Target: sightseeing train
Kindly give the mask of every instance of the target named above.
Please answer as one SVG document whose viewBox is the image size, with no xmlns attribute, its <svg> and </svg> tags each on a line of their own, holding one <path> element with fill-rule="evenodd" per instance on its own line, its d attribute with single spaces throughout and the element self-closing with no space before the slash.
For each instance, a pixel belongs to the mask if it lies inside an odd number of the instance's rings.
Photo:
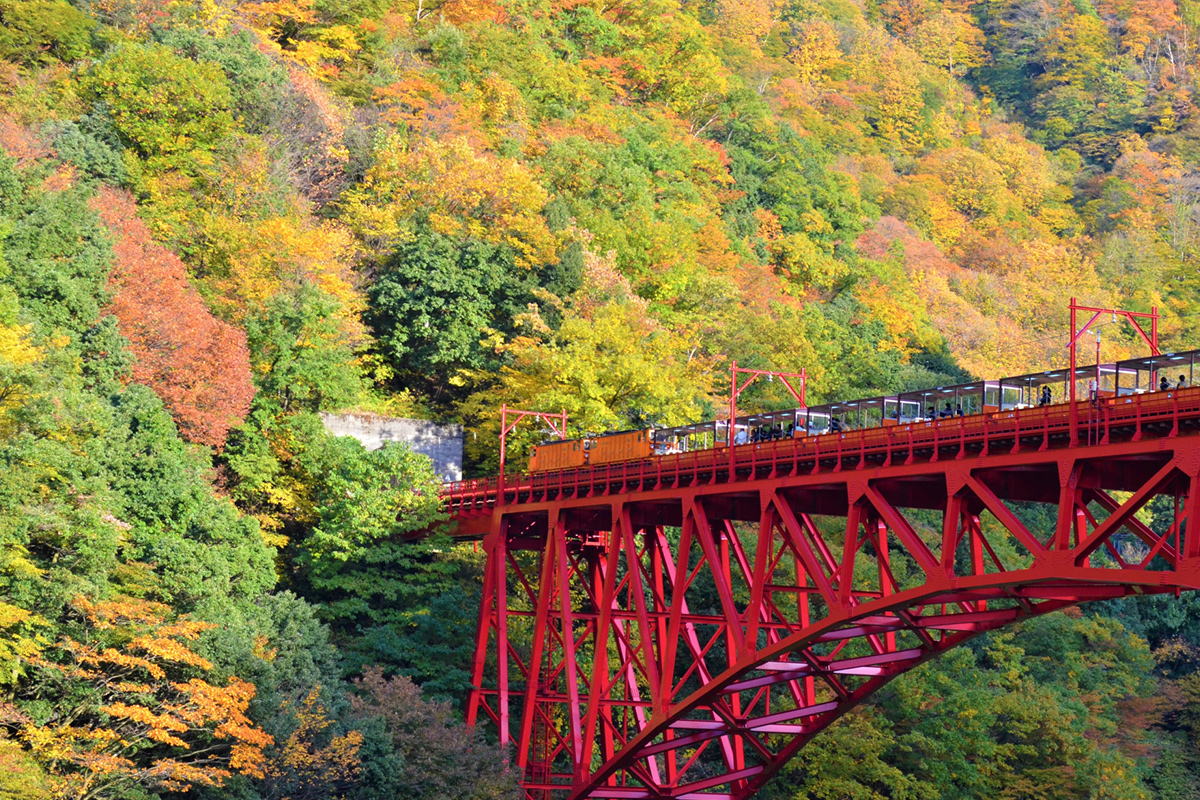
<svg viewBox="0 0 1200 800">
<path fill-rule="evenodd" d="M 930 422 L 941 418 L 1006 413 L 1019 409 L 1067 402 L 1070 396 L 1071 369 L 1067 368 L 1030 374 L 820 405 L 738 416 L 731 432 L 734 446 L 865 429 Z M 578 439 L 545 441 L 532 449 L 528 466 L 530 474 L 595 465 L 643 460 L 655 456 L 728 447 L 730 436 L 729 419 L 724 419 L 666 428 L 652 428 L 588 435 Z M 1200 349 L 1077 368 L 1074 375 L 1077 400 L 1103 399 L 1193 386 L 1195 367 L 1200 360 Z"/>
</svg>

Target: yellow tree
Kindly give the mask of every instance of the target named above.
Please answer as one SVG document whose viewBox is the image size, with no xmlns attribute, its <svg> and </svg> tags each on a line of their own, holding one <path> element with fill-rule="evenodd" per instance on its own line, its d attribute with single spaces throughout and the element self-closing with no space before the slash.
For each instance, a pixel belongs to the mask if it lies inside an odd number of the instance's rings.
<svg viewBox="0 0 1200 800">
<path fill-rule="evenodd" d="M 419 218 L 435 231 L 451 238 L 468 237 L 512 247 L 519 265 L 529 267 L 550 262 L 555 255 L 555 240 L 540 213 L 549 199 L 546 191 L 526 166 L 514 160 L 476 151 L 464 136 L 447 141 L 428 140 L 414 145 L 397 135 L 389 136 L 376 151 L 376 160 L 360 186 L 346 193 L 345 216 L 354 229 L 368 241 L 383 250 L 408 238 Z"/>
<path fill-rule="evenodd" d="M 290 735 L 270 752 L 264 771 L 261 795 L 265 797 L 324 798 L 331 800 L 345 800 L 361 774 L 361 761 L 359 754 L 364 737 L 358 730 L 331 737 L 326 732 L 333 724 L 320 700 L 321 687 L 314 687 L 296 710 L 297 725 Z"/>
<path fill-rule="evenodd" d="M 203 284 L 216 298 L 223 316 L 238 321 L 262 307 L 282 290 L 304 283 L 316 285 L 324 294 L 337 299 L 339 307 L 338 316 L 344 330 L 354 341 L 362 340 L 364 334 L 360 316 L 366 304 L 353 266 L 359 247 L 350 229 L 332 221 L 319 221 L 298 212 L 256 220 L 242 218 L 235 213 L 215 213 L 205 222 L 209 258 Z"/>
<path fill-rule="evenodd" d="M 760 44 L 770 32 L 773 24 L 772 7 L 772 0 L 717 0 L 718 16 L 721 28 L 726 35 L 756 54 L 761 53 Z"/>
<path fill-rule="evenodd" d="M 0 436 L 8 435 L 9 431 L 9 414 L 29 399 L 35 380 L 33 367 L 42 357 L 42 350 L 32 344 L 30 337 L 31 326 L 11 325 L 0 324 Z"/>
<path fill-rule="evenodd" d="M 1019 130 L 1009 125 L 994 123 L 986 126 L 981 151 L 995 163 L 1014 197 L 1027 212 L 1038 212 L 1046 200 L 1052 198 L 1059 179 L 1067 179 L 1051 161 L 1042 147 L 1026 140 Z"/>
<path fill-rule="evenodd" d="M 859 38 L 855 45 L 852 77 L 873 89 L 867 98 L 870 109 L 869 117 L 880 135 L 904 151 L 914 153 L 920 149 L 924 140 L 923 124 L 924 100 L 920 83 L 914 79 L 926 69 L 917 55 L 906 46 L 893 40 L 880 30 L 870 29 Z"/>
<path fill-rule="evenodd" d="M 821 19 L 813 19 L 794 25 L 786 41 L 789 47 L 786 58 L 796 67 L 800 79 L 807 83 L 816 83 L 823 79 L 826 74 L 841 62 L 843 56 L 840 49 L 838 33 L 829 23 Z"/>
<path fill-rule="evenodd" d="M 200 677 L 213 670 L 213 665 L 194 651 L 191 645 L 212 624 L 174 617 L 166 605 L 128 598 L 94 602 L 80 596 L 71 605 L 71 628 L 75 631 L 27 659 L 40 674 L 37 719 L 10 706 L 8 724 L 18 728 L 18 738 L 46 772 L 52 796 L 66 800 L 101 800 L 127 796 L 132 790 L 186 791 L 193 786 L 220 787 L 234 773 L 260 777 L 265 760 L 263 749 L 273 742 L 246 714 L 255 686 L 234 675 L 223 686 Z"/>
<path fill-rule="evenodd" d="M 908 38 L 911 46 L 928 63 L 947 72 L 948 80 L 952 82 L 968 70 L 982 65 L 986 57 L 983 32 L 973 24 L 967 15 L 953 11 L 941 10 L 930 15 L 914 28 Z"/>
<path fill-rule="evenodd" d="M 693 16 L 682 12 L 678 3 L 671 0 L 644 0 L 628 6 L 624 22 L 628 43 L 623 54 L 624 70 L 630 83 L 631 93 L 651 102 L 663 103 L 687 122 L 690 132 L 695 133 L 707 127 L 716 115 L 718 105 L 728 88 L 728 72 L 717 55 L 708 33 Z"/>
</svg>

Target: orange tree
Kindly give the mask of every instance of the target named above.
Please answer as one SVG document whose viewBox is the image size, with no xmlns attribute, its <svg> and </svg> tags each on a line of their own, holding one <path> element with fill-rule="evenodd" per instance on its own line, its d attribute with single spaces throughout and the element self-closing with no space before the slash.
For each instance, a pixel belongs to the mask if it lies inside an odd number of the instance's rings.
<svg viewBox="0 0 1200 800">
<path fill-rule="evenodd" d="M 100 800 L 124 796 L 135 790 L 185 791 L 194 786 L 220 786 L 235 773 L 261 778 L 265 761 L 263 749 L 273 742 L 246 714 L 256 686 L 233 676 L 222 686 L 205 679 L 214 666 L 194 651 L 192 644 L 212 624 L 172 616 L 167 605 L 127 598 L 93 602 L 80 596 L 70 604 L 68 632 L 29 660 L 32 669 L 41 673 L 15 707 L 5 708 L 4 721 L 47 773 L 52 796 L 72 800 Z"/>
<path fill-rule="evenodd" d="M 188 279 L 184 265 L 177 256 L 151 239 L 149 230 L 137 216 L 137 208 L 131 195 L 110 189 L 100 190 L 92 204 L 114 239 L 114 266 L 107 285 L 113 296 L 107 311 L 116 317 L 120 331 L 129 340 L 134 380 L 153 389 L 173 414 L 182 436 L 190 441 L 221 448 L 230 428 L 244 417 L 254 395 L 245 333 L 215 318 Z"/>
</svg>

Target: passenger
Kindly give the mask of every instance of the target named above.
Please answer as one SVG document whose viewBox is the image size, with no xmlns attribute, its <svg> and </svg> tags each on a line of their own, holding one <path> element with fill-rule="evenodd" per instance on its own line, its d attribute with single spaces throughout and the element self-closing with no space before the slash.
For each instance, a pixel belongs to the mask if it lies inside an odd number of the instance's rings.
<svg viewBox="0 0 1200 800">
<path fill-rule="evenodd" d="M 956 416 L 960 417 L 964 417 L 964 411 L 962 405 L 958 403 L 955 410 Z"/>
<path fill-rule="evenodd" d="M 1189 388 L 1189 382 L 1187 378 L 1184 374 L 1180 374 L 1176 389 L 1184 389 Z"/>
<path fill-rule="evenodd" d="M 951 407 L 951 403 L 947 401 L 944 407 L 939 416 L 941 418 L 947 418 L 953 416 L 953 412 Z"/>
<path fill-rule="evenodd" d="M 784 431 L 782 425 L 777 424 L 773 431 L 773 439 L 778 440 L 784 438 Z"/>
<path fill-rule="evenodd" d="M 734 442 L 735 445 L 745 445 L 748 441 L 748 435 L 745 428 L 741 428 L 735 433 Z"/>
<path fill-rule="evenodd" d="M 1169 391 L 1171 387 L 1169 379 L 1164 375 L 1160 378 L 1159 389 L 1161 391 Z"/>
<path fill-rule="evenodd" d="M 790 439 L 794 438 L 795 430 L 795 423 L 789 423 L 786 430 L 785 437 Z"/>
<path fill-rule="evenodd" d="M 843 427 L 841 421 L 835 417 L 831 419 L 830 425 L 829 432 L 834 433 L 839 433 L 843 431 Z"/>
</svg>

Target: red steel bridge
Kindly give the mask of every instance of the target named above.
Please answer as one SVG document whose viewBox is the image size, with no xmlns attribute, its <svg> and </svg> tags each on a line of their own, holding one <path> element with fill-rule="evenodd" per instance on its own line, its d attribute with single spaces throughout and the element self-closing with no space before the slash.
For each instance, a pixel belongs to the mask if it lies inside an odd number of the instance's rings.
<svg viewBox="0 0 1200 800">
<path fill-rule="evenodd" d="M 481 539 L 487 554 L 468 721 L 489 720 L 514 751 L 528 798 L 743 799 L 756 791 L 816 734 L 895 677 L 984 632 L 1089 600 L 1200 589 L 1200 387 L 1112 397 L 746 445 L 530 475 L 447 484 L 442 495 L 461 537 Z"/>
</svg>

